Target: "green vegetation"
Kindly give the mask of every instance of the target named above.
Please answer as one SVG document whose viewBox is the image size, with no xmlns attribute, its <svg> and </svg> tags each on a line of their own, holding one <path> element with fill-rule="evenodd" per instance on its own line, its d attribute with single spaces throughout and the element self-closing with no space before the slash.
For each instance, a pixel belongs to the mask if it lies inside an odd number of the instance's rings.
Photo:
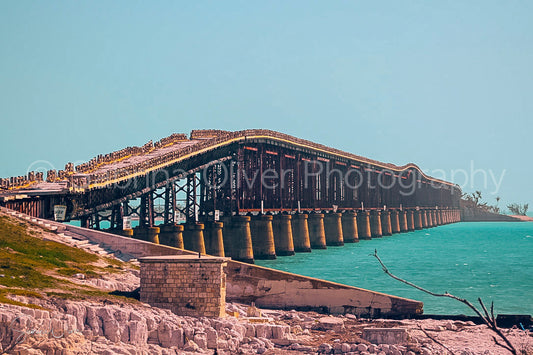
<svg viewBox="0 0 533 355">
<path fill-rule="evenodd" d="M 85 278 L 95 278 L 103 274 L 124 272 L 124 263 L 115 259 L 100 257 L 80 249 L 71 247 L 57 242 L 40 239 L 34 236 L 42 235 L 42 232 L 31 229 L 25 224 L 0 214 L 0 302 L 21 305 L 36 308 L 41 308 L 35 305 L 29 305 L 9 299 L 8 295 L 18 295 L 30 297 L 41 298 L 45 295 L 49 297 L 79 299 L 125 299 L 125 297 L 110 294 L 85 285 L 79 285 L 66 279 L 78 273 L 85 275 Z M 106 262 L 96 265 L 100 261 Z"/>
<path fill-rule="evenodd" d="M 37 305 L 31 304 L 27 304 L 13 300 L 5 296 L 9 295 L 16 295 L 29 297 L 40 298 L 44 297 L 39 293 L 32 291 L 21 289 L 5 288 L 0 290 L 0 303 L 12 304 L 15 305 L 29 307 L 29 308 L 44 309 Z"/>
</svg>

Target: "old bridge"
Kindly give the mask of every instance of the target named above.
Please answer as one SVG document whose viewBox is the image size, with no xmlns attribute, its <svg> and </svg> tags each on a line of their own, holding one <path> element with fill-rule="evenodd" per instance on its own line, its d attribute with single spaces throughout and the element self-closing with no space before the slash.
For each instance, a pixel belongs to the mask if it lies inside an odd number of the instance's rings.
<svg viewBox="0 0 533 355">
<path fill-rule="evenodd" d="M 55 219 L 64 212 L 64 220 L 80 220 L 82 226 L 99 229 L 106 227 L 111 232 L 214 255 L 229 256 L 237 260 L 252 262 L 254 258 L 272 258 L 350 242 L 460 221 L 459 204 L 461 192 L 457 185 L 425 175 L 415 164 L 398 166 L 373 160 L 277 132 L 266 130 L 249 130 L 233 132 L 214 130 L 195 130 L 188 137 L 184 134 L 174 134 L 155 143 L 151 141 L 141 147 L 131 147 L 95 158 L 78 166 L 68 163 L 63 171 L 49 170 L 45 180 L 43 172 L 30 172 L 25 176 L 0 179 L 0 205 L 40 218 Z M 132 219 L 139 225 L 132 229 L 128 225 Z"/>
</svg>

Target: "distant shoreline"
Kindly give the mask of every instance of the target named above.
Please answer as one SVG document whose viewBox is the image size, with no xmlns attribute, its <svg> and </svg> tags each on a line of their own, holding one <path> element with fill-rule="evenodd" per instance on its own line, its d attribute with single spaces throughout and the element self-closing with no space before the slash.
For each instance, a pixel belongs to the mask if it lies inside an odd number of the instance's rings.
<svg viewBox="0 0 533 355">
<path fill-rule="evenodd" d="M 516 215 L 512 215 L 510 216 L 518 219 L 519 219 L 523 221 L 533 222 L 533 217 L 528 216 Z"/>
</svg>

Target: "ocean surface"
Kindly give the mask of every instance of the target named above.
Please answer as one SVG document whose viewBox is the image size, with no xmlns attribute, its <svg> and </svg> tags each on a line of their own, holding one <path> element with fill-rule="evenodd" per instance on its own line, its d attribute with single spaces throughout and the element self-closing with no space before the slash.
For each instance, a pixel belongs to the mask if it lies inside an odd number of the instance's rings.
<svg viewBox="0 0 533 355">
<path fill-rule="evenodd" d="M 481 297 L 488 308 L 493 300 L 495 314 L 533 314 L 533 222 L 463 222 L 433 228 L 347 244 L 342 247 L 329 247 L 325 250 L 314 250 L 310 253 L 298 253 L 294 256 L 279 257 L 275 260 L 256 260 L 258 265 L 332 281 L 398 296 L 423 301 L 425 314 L 474 314 L 467 306 L 455 300 L 433 297 L 393 279 L 385 274 L 372 254 L 377 250 L 379 256 L 392 273 L 436 293 L 448 292 L 478 305 L 477 298 Z"/>
</svg>

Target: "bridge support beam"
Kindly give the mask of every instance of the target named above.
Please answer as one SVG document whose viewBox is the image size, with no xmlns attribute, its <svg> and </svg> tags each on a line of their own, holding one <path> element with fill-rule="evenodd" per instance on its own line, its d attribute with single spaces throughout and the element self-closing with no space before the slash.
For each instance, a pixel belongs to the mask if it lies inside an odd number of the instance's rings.
<svg viewBox="0 0 533 355">
<path fill-rule="evenodd" d="M 203 225 L 205 225 L 204 238 L 206 253 L 210 255 L 215 256 L 224 257 L 225 255 L 223 233 L 223 222 L 213 221 L 211 222 L 207 222 Z"/>
<path fill-rule="evenodd" d="M 204 237 L 204 223 L 185 223 L 184 226 L 183 236 L 184 246 L 185 249 L 205 254 L 206 252 Z"/>
<path fill-rule="evenodd" d="M 292 223 L 292 227 L 294 247 L 295 252 L 311 252 L 311 248 L 309 231 L 308 224 L 308 214 L 298 213 L 293 216 Z"/>
<path fill-rule="evenodd" d="M 390 211 L 385 210 L 381 212 L 382 235 L 383 234 L 384 236 L 388 236 L 392 235 L 392 228 L 391 215 Z"/>
<path fill-rule="evenodd" d="M 308 223 L 309 233 L 310 238 L 311 248 L 316 249 L 326 249 L 326 240 L 324 226 L 324 215 L 320 213 L 309 213 Z"/>
<path fill-rule="evenodd" d="M 344 242 L 350 243 L 359 242 L 358 230 L 357 225 L 357 212 L 353 211 L 347 211 L 342 214 L 341 223 L 342 221 L 342 227 Z"/>
<path fill-rule="evenodd" d="M 341 220 L 342 214 L 340 213 L 326 213 L 324 219 L 324 225 L 326 240 L 326 246 L 340 246 L 344 245 L 343 233 Z"/>
<path fill-rule="evenodd" d="M 291 222 L 292 216 L 287 214 L 280 213 L 273 217 L 273 224 L 274 240 L 276 255 L 281 256 L 290 256 L 295 254 L 294 247 Z"/>
<path fill-rule="evenodd" d="M 254 257 L 256 259 L 276 259 L 276 253 L 274 240 L 273 223 L 272 224 L 273 216 L 271 215 L 267 215 L 261 214 L 256 216 L 251 217 L 250 225 Z"/>
<path fill-rule="evenodd" d="M 359 235 L 359 239 L 367 239 L 365 240 L 371 239 L 372 235 L 371 233 L 370 220 L 370 215 L 368 211 L 362 211 L 358 214 L 357 218 Z"/>
<path fill-rule="evenodd" d="M 159 226 L 160 230 L 159 238 L 160 244 L 166 245 L 182 249 L 184 249 L 183 236 L 183 232 L 184 228 L 183 225 L 169 224 Z"/>
</svg>

